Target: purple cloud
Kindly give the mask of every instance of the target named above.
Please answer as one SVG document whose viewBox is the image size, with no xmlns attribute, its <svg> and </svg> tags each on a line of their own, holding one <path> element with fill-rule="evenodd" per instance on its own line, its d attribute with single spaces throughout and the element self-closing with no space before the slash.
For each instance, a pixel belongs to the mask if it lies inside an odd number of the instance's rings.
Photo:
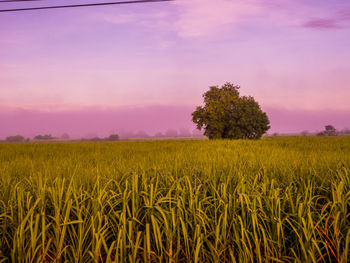
<svg viewBox="0 0 350 263">
<path fill-rule="evenodd" d="M 350 21 L 350 10 L 345 9 L 345 10 L 340 11 L 332 18 L 324 18 L 312 19 L 303 24 L 302 26 L 306 28 L 319 29 L 337 29 L 344 28 L 344 23 Z"/>
<path fill-rule="evenodd" d="M 321 29 L 338 29 L 342 27 L 338 24 L 339 21 L 335 19 L 313 19 L 303 24 L 302 26 L 306 28 Z"/>
<path fill-rule="evenodd" d="M 342 21 L 349 21 L 350 19 L 350 8 L 343 10 L 338 13 L 339 15 L 339 20 Z"/>
</svg>

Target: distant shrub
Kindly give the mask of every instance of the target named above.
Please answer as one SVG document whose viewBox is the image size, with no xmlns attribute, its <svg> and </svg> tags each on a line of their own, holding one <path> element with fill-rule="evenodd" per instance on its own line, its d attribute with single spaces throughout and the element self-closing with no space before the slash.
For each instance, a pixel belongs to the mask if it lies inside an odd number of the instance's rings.
<svg viewBox="0 0 350 263">
<path fill-rule="evenodd" d="M 154 137 L 159 138 L 164 137 L 164 134 L 160 132 L 157 132 L 154 136 Z"/>
<path fill-rule="evenodd" d="M 305 130 L 301 132 L 301 135 L 304 136 L 308 136 L 310 134 L 309 131 Z"/>
<path fill-rule="evenodd" d="M 185 128 L 181 128 L 179 131 L 179 137 L 192 137 L 192 135 L 189 130 Z"/>
<path fill-rule="evenodd" d="M 93 137 L 95 138 L 91 138 L 90 141 L 95 142 L 103 141 L 104 140 L 98 137 Z"/>
<path fill-rule="evenodd" d="M 6 138 L 6 142 L 24 142 L 25 138 L 24 137 L 20 135 L 15 135 L 17 136 L 10 136 Z"/>
<path fill-rule="evenodd" d="M 350 134 L 350 129 L 349 128 L 345 128 L 339 132 L 341 133 L 339 134 L 348 135 Z"/>
<path fill-rule="evenodd" d="M 134 136 L 136 138 L 148 138 L 149 136 L 145 131 L 141 130 L 137 132 Z"/>
<path fill-rule="evenodd" d="M 112 134 L 108 137 L 104 138 L 96 137 L 94 137 L 90 139 L 82 139 L 82 141 L 100 142 L 107 141 L 118 141 L 119 139 L 119 135 L 117 134 Z"/>
<path fill-rule="evenodd" d="M 45 140 L 56 139 L 50 134 L 46 135 L 38 135 L 34 137 L 34 139 L 41 140 Z"/>
<path fill-rule="evenodd" d="M 106 139 L 109 141 L 118 141 L 119 139 L 119 135 L 117 134 L 112 134 Z"/>
<path fill-rule="evenodd" d="M 71 137 L 66 133 L 64 133 L 61 137 L 61 139 L 68 139 Z"/>
<path fill-rule="evenodd" d="M 178 137 L 178 131 L 174 129 L 168 129 L 165 133 L 165 137 Z"/>
</svg>

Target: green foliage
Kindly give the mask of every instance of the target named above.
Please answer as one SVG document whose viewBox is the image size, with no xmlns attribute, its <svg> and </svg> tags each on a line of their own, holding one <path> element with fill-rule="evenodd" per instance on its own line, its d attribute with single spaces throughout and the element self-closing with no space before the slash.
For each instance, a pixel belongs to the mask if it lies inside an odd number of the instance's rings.
<svg viewBox="0 0 350 263">
<path fill-rule="evenodd" d="M 350 262 L 350 137 L 305 137 L 284 137 L 266 138 L 256 141 L 227 141 L 219 140 L 79 143 L 46 143 L 0 144 L 0 262 L 203 262 Z"/>
<path fill-rule="evenodd" d="M 259 139 L 270 127 L 268 117 L 260 108 L 259 104 L 250 96 L 240 96 L 238 91 L 239 87 L 227 82 L 220 88 L 216 86 L 213 86 L 203 95 L 204 99 L 204 107 L 198 106 L 195 112 L 192 113 L 192 120 L 200 131 L 203 127 L 205 131 L 204 134 L 210 139 Z"/>
</svg>

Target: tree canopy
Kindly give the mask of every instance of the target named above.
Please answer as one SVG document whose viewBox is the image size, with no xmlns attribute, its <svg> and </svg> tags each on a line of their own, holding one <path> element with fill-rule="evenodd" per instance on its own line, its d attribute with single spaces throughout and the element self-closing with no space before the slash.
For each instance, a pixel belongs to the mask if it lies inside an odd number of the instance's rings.
<svg viewBox="0 0 350 263">
<path fill-rule="evenodd" d="M 240 86 L 236 86 L 230 83 L 226 83 L 220 88 L 217 86 L 212 86 L 207 92 L 203 94 L 204 102 L 204 106 L 199 106 L 192 114 L 192 119 L 200 131 L 203 127 L 205 131 L 204 134 L 210 139 L 259 139 L 270 128 L 269 124 L 269 120 L 266 113 L 262 111 L 258 103 L 250 96 L 240 96 L 239 91 Z"/>
</svg>

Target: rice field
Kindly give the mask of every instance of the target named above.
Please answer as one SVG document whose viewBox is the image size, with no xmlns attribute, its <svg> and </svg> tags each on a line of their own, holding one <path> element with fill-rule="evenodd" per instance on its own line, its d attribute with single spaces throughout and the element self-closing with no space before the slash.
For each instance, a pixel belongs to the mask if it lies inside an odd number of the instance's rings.
<svg viewBox="0 0 350 263">
<path fill-rule="evenodd" d="M 350 137 L 280 137 L 251 141 L 212 141 L 204 140 L 80 143 L 44 143 L 0 144 L 0 262 L 237 262 L 350 262 Z"/>
</svg>

